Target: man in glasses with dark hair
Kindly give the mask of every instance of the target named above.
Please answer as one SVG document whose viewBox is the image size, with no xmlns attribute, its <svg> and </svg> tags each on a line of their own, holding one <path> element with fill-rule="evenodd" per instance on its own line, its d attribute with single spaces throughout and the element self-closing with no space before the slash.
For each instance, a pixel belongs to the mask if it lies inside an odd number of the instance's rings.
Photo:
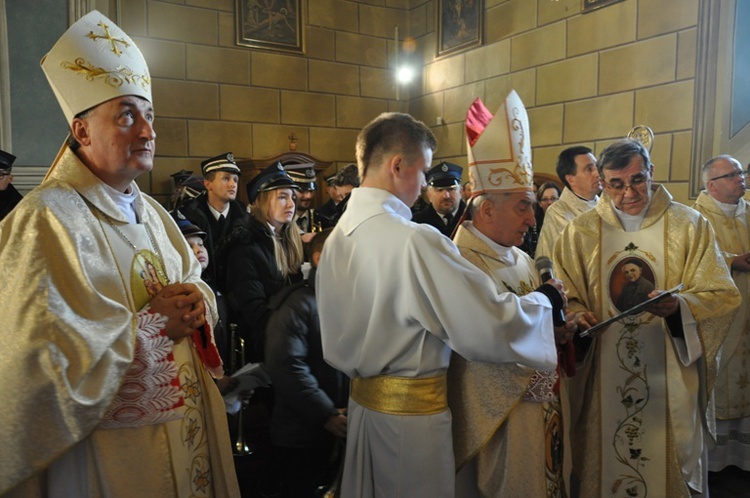
<svg viewBox="0 0 750 498">
<path fill-rule="evenodd" d="M 717 445 L 709 454 L 709 471 L 719 471 L 731 464 L 746 470 L 750 470 L 750 443 L 738 436 L 748 430 L 741 427 L 750 423 L 750 385 L 743 380 L 748 376 L 747 356 L 750 351 L 750 307 L 747 300 L 750 294 L 750 209 L 745 199 L 747 172 L 736 158 L 728 155 L 719 155 L 707 161 L 701 169 L 705 190 L 701 192 L 693 207 L 706 217 L 714 228 L 719 246 L 742 298 L 739 311 L 729 331 L 723 347 L 722 360 L 716 382 L 715 392 Z"/>
<path fill-rule="evenodd" d="M 705 442 L 713 425 L 712 414 L 705 403 L 713 387 L 718 366 L 718 353 L 741 300 L 707 220 L 694 210 L 674 201 L 663 185 L 652 184 L 653 167 L 648 150 L 638 141 L 626 139 L 614 142 L 603 150 L 596 164 L 605 189 L 595 208 L 572 221 L 563 231 L 554 251 L 554 264 L 568 292 L 569 311 L 575 311 L 581 331 L 618 314 L 612 282 L 617 280 L 626 261 L 637 258 L 654 278 L 655 289 L 647 295 L 650 299 L 681 283 L 685 286 L 680 294 L 672 294 L 635 315 L 628 316 L 593 334 L 583 365 L 570 382 L 571 428 L 573 472 L 571 494 L 584 498 L 607 495 L 622 487 L 630 496 L 655 496 L 688 497 L 696 493 L 707 493 L 707 454 Z"/>
</svg>

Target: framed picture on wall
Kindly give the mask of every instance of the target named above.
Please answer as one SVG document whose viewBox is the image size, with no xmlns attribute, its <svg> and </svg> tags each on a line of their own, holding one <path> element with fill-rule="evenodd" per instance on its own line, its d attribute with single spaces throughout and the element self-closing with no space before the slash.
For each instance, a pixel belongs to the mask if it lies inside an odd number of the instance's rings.
<svg viewBox="0 0 750 498">
<path fill-rule="evenodd" d="M 304 53 L 302 0 L 236 0 L 235 12 L 236 28 L 236 43 L 242 46 L 299 53 Z"/>
<path fill-rule="evenodd" d="M 623 0 L 582 0 L 582 7 L 584 12 L 597 9 L 617 2 L 622 1 Z"/>
<path fill-rule="evenodd" d="M 484 7 L 484 0 L 437 0 L 437 56 L 440 57 L 452 54 L 473 47 L 481 45 L 482 41 L 482 23 Z"/>
</svg>

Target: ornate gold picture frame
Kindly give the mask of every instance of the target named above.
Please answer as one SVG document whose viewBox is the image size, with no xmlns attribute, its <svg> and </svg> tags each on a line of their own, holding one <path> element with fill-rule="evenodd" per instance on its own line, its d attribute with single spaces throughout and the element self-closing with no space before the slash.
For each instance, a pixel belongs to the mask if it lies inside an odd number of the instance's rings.
<svg viewBox="0 0 750 498">
<path fill-rule="evenodd" d="M 303 0 L 236 0 L 235 14 L 236 26 L 236 44 L 247 47 L 298 53 L 304 53 L 303 18 Z"/>
<path fill-rule="evenodd" d="M 482 44 L 482 31 L 484 7 L 484 0 L 467 1 L 463 0 L 437 0 L 437 57 L 441 57 L 459 52 Z"/>
</svg>

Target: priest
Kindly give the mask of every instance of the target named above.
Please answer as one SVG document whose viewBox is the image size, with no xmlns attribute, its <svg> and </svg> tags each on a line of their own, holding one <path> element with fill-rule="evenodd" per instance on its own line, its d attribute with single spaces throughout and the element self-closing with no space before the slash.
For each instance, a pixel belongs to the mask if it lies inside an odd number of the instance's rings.
<svg viewBox="0 0 750 498">
<path fill-rule="evenodd" d="M 743 297 L 738 314 L 733 322 L 723 346 L 722 358 L 715 389 L 717 428 L 717 446 L 709 452 L 709 471 L 719 471 L 731 464 L 750 471 L 750 390 L 750 385 L 746 380 L 750 371 L 747 361 L 750 354 L 750 307 L 747 300 L 750 295 L 750 209 L 745 198 L 747 173 L 737 159 L 728 155 L 720 155 L 709 160 L 702 166 L 702 174 L 705 190 L 699 194 L 694 207 L 709 220 L 715 230 L 718 243 L 733 279 Z"/>
<path fill-rule="evenodd" d="M 633 139 L 617 140 L 602 151 L 597 164 L 605 191 L 594 209 L 576 218 L 564 229 L 554 251 L 554 263 L 570 297 L 570 310 L 575 311 L 580 329 L 585 329 L 620 312 L 616 304 L 627 281 L 622 268 L 636 259 L 642 264 L 642 276 L 655 285 L 649 299 L 682 283 L 684 291 L 667 297 L 643 311 L 625 318 L 596 333 L 586 355 L 582 369 L 577 372 L 570 385 L 573 478 L 582 498 L 608 496 L 653 496 L 688 497 L 696 493 L 707 493 L 706 450 L 715 424 L 710 394 L 716 378 L 719 350 L 739 304 L 740 299 L 708 222 L 696 211 L 673 201 L 665 186 L 652 183 L 653 168 L 647 148 Z"/>
</svg>

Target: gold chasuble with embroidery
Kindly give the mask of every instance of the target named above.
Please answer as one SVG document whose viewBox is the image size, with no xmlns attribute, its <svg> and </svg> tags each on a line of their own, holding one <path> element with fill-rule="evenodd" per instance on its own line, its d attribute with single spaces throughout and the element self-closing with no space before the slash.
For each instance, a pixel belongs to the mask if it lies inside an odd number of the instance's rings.
<svg viewBox="0 0 750 498">
<path fill-rule="evenodd" d="M 708 397 L 717 374 L 718 352 L 739 304 L 739 296 L 717 246 L 710 224 L 695 211 L 674 201 L 663 186 L 655 186 L 640 230 L 625 232 L 607 195 L 601 197 L 595 209 L 576 218 L 565 228 L 554 253 L 555 268 L 566 287 L 570 311 L 592 310 L 601 321 L 617 314 L 626 303 L 641 300 L 648 289 L 669 289 L 683 282 L 680 300 L 683 337 L 673 337 L 664 319 L 646 312 L 616 322 L 593 340 L 582 367 L 569 382 L 573 475 L 580 483 L 580 497 L 689 497 L 691 489 L 698 491 L 708 489 L 702 475 L 707 463 L 703 457 L 704 436 L 714 432 L 713 403 Z"/>
<path fill-rule="evenodd" d="M 44 182 L 28 196 L 0 226 L 0 294 L 4 329 L 0 336 L 0 347 L 6 353 L 0 365 L 0 395 L 9 405 L 0 412 L 0 495 L 12 497 L 58 496 L 107 497 L 239 497 L 222 398 L 209 374 L 221 376 L 221 363 L 215 351 L 211 329 L 215 308 L 213 293 L 200 279 L 200 267 L 170 215 L 152 199 L 136 190 L 135 208 L 140 222 L 131 225 L 106 191 L 106 186 L 65 146 Z M 205 295 L 208 324 L 193 336 L 174 343 L 162 332 L 167 318 L 149 311 L 148 302 L 164 285 L 175 283 L 195 283 Z"/>
<path fill-rule="evenodd" d="M 726 420 L 750 417 L 750 306 L 747 299 L 750 294 L 750 272 L 732 272 L 732 277 L 742 296 L 741 305 L 723 345 L 721 363 L 715 387 L 714 395 L 717 419 Z M 750 207 L 744 199 L 740 199 L 734 216 L 727 216 L 711 197 L 702 191 L 693 207 L 703 214 L 713 226 L 718 244 L 727 264 L 731 268 L 732 259 L 736 256 L 750 252 Z"/>
<path fill-rule="evenodd" d="M 468 471 L 472 474 L 463 480 L 459 474 L 457 496 L 471 496 L 502 497 L 506 496 L 562 498 L 566 496 L 562 465 L 563 445 L 563 428 L 558 391 L 558 373 L 531 369 L 514 363 L 496 364 L 469 361 L 453 352 L 448 373 L 448 402 L 452 412 L 455 462 L 461 473 Z M 530 257 L 517 248 L 509 248 L 508 254 L 515 262 L 503 261 L 495 250 L 468 228 L 472 222 L 464 222 L 458 229 L 454 240 L 462 256 L 489 275 L 495 282 L 498 292 L 511 292 L 519 296 L 533 292 L 540 284 L 538 274 Z M 553 326 L 551 318 L 537 324 L 538 328 Z"/>
</svg>

